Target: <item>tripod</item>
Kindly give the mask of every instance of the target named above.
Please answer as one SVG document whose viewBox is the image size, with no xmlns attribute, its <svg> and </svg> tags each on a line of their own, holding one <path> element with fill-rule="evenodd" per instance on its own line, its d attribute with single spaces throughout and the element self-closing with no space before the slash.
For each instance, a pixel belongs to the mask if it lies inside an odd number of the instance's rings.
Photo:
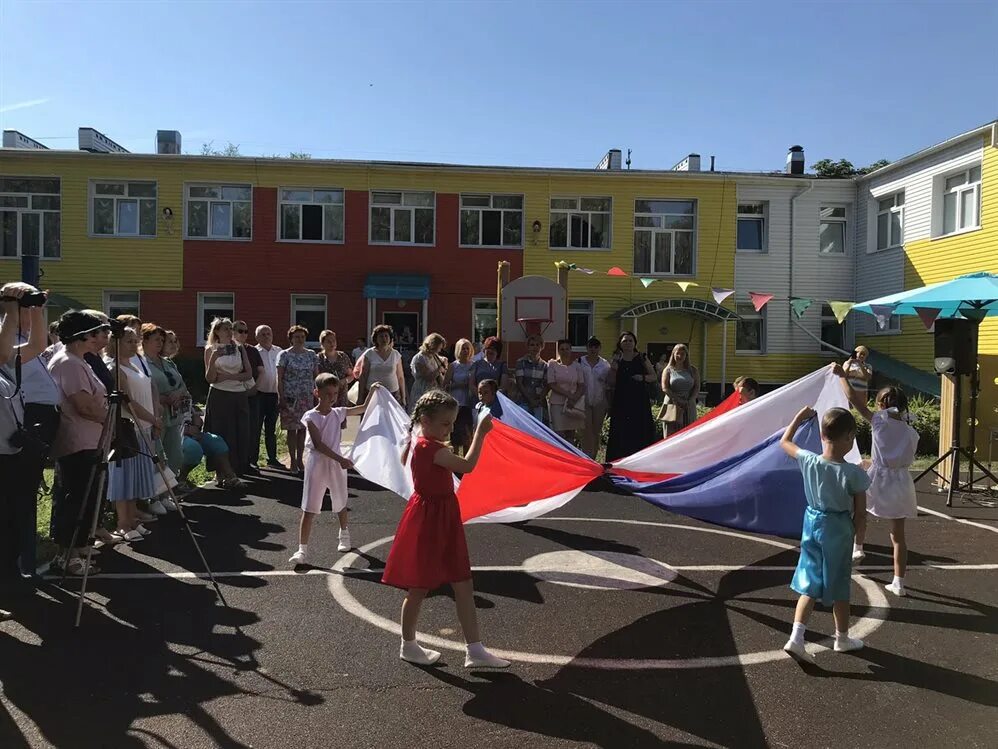
<svg viewBox="0 0 998 749">
<path fill-rule="evenodd" d="M 974 471 L 975 465 L 982 473 L 981 479 L 989 478 L 998 485 L 998 478 L 980 463 L 976 458 L 975 432 L 976 424 L 976 410 L 979 387 L 979 373 L 976 366 L 970 376 L 971 395 L 970 400 L 970 431 L 969 446 L 965 447 L 961 445 L 961 421 L 962 375 L 955 373 L 954 414 L 951 447 L 926 469 L 915 478 L 916 483 L 930 472 L 946 482 L 945 477 L 935 469 L 947 459 L 953 458 L 948 486 L 946 506 L 951 508 L 954 491 L 971 492 L 977 491 Z M 968 465 L 968 482 L 960 482 L 960 468 L 961 456 L 967 457 Z"/>
<path fill-rule="evenodd" d="M 125 396 L 120 390 L 120 362 L 116 354 L 115 361 L 115 388 L 108 397 L 108 408 L 98 445 L 100 460 L 91 470 L 69 549 L 76 548 L 77 537 L 84 518 L 88 501 L 95 490 L 97 499 L 89 525 L 86 556 L 74 623 L 74 627 L 79 627 L 92 560 L 97 529 L 105 505 L 109 463 L 118 463 L 129 456 L 126 452 L 146 455 L 151 459 L 188 533 L 218 598 L 227 609 L 228 604 L 195 536 L 179 499 L 170 485 L 161 460 L 141 428 L 135 430 L 140 442 L 137 448 L 126 444 L 125 436 L 119 427 L 124 419 L 122 409 L 127 408 L 134 421 L 135 415 Z"/>
</svg>

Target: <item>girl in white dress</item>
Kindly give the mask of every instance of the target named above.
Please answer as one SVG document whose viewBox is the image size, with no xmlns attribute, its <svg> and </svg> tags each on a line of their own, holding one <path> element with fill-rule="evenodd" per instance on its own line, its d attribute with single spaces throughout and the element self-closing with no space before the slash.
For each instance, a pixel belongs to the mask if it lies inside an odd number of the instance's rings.
<svg viewBox="0 0 998 749">
<path fill-rule="evenodd" d="M 867 510 L 870 515 L 891 521 L 891 538 L 893 547 L 894 579 L 885 589 L 899 596 L 905 596 L 904 580 L 907 562 L 907 548 L 905 536 L 905 519 L 917 517 L 916 494 L 910 468 L 915 457 L 919 436 L 917 432 L 908 422 L 908 400 L 903 390 L 896 386 L 884 387 L 876 397 L 877 411 L 871 412 L 862 395 L 843 380 L 844 389 L 856 411 L 871 423 L 872 439 L 872 456 L 868 472 L 872 483 L 867 492 Z M 865 556 L 863 549 L 864 537 L 857 532 L 853 554 L 853 561 L 861 561 Z"/>
</svg>

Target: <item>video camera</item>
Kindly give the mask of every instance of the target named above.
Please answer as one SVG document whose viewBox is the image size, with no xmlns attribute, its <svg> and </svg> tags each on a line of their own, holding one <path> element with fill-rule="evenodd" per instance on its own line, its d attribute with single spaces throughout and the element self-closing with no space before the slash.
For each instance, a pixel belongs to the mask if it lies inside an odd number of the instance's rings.
<svg viewBox="0 0 998 749">
<path fill-rule="evenodd" d="M 20 307 L 24 308 L 45 306 L 47 299 L 46 293 L 39 291 L 25 293 L 20 298 L 4 296 L 0 298 L 0 302 L 8 302 L 17 301 Z"/>
</svg>

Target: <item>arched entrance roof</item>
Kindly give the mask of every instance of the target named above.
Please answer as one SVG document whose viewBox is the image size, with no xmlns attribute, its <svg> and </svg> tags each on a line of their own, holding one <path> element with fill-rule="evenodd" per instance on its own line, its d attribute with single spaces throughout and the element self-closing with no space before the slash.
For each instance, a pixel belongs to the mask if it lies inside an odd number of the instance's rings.
<svg viewBox="0 0 998 749">
<path fill-rule="evenodd" d="M 733 311 L 706 300 L 683 297 L 644 302 L 612 313 L 611 317 L 625 319 L 638 318 L 657 312 L 681 312 L 701 317 L 708 320 L 717 321 L 737 320 L 741 318 Z"/>
</svg>

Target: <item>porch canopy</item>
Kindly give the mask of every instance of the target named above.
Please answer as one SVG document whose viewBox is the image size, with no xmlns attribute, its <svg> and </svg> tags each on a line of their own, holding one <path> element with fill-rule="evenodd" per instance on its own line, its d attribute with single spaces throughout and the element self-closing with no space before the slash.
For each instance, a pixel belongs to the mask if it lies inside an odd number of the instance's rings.
<svg viewBox="0 0 998 749">
<path fill-rule="evenodd" d="M 366 277 L 363 292 L 364 298 L 368 299 L 427 300 L 430 295 L 430 277 L 425 275 L 407 274 L 370 274 Z"/>
</svg>

